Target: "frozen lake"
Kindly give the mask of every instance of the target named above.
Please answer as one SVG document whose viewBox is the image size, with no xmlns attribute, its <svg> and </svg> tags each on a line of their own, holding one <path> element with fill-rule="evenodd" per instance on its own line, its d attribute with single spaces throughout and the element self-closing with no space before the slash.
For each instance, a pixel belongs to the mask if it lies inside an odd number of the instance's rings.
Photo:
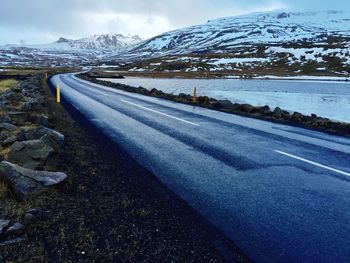
<svg viewBox="0 0 350 263">
<path fill-rule="evenodd" d="M 277 80 L 265 80 L 261 79 L 251 80 L 227 79 L 162 79 L 129 77 L 125 79 L 106 79 L 109 81 L 125 84 L 136 87 L 141 86 L 147 89 L 155 88 L 167 93 L 177 94 L 182 93 L 192 94 L 196 85 L 198 95 L 202 94 L 217 99 L 227 99 L 239 103 L 248 103 L 257 106 L 269 105 L 272 109 L 277 106 L 289 111 L 297 111 L 308 115 L 312 113 L 338 121 L 350 122 L 350 82 L 317 81 Z"/>
</svg>

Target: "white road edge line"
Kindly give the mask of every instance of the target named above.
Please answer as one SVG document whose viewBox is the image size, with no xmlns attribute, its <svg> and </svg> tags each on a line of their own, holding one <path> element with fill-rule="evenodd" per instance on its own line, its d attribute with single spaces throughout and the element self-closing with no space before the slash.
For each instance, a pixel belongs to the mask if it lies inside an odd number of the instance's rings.
<svg viewBox="0 0 350 263">
<path fill-rule="evenodd" d="M 350 173 L 345 172 L 337 169 L 335 169 L 331 167 L 317 163 L 303 158 L 289 154 L 285 152 L 277 150 L 274 151 L 276 152 L 283 155 L 299 160 L 313 165 L 318 167 L 326 169 L 343 175 L 348 176 L 350 177 Z"/>
<path fill-rule="evenodd" d="M 200 126 L 200 125 L 183 119 L 170 115 L 169 115 L 165 113 L 154 110 L 140 105 L 133 103 L 132 102 L 121 99 L 120 99 L 122 102 L 127 103 L 134 106 L 150 111 L 156 113 L 166 116 L 170 118 L 172 118 L 186 123 L 196 126 Z"/>
</svg>

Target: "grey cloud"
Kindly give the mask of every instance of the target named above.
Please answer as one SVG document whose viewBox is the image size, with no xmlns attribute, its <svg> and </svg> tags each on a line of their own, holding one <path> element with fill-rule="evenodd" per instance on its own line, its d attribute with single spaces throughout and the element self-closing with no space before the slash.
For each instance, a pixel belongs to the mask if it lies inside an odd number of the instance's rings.
<svg viewBox="0 0 350 263">
<path fill-rule="evenodd" d="M 338 2 L 339 9 L 344 9 L 344 6 L 348 6 L 348 0 L 333 0 L 331 4 L 326 0 L 322 1 L 286 0 L 178 0 L 73 0 L 1 0 L 0 15 L 0 44 L 10 41 L 15 42 L 19 41 L 18 37 L 21 36 L 29 42 L 34 40 L 43 42 L 61 35 L 68 37 L 79 37 L 108 32 L 120 32 L 148 36 L 152 34 L 159 34 L 161 30 L 168 30 L 205 22 L 209 19 L 225 16 L 236 15 L 249 12 L 283 7 L 310 8 L 316 4 L 318 8 L 336 7 Z M 130 23 L 116 16 L 113 21 L 108 20 L 104 23 L 89 18 L 89 14 L 122 14 L 130 16 L 143 16 L 139 19 L 140 27 L 136 25 L 132 18 L 129 19 Z M 131 29 L 136 32 L 124 32 Z"/>
</svg>

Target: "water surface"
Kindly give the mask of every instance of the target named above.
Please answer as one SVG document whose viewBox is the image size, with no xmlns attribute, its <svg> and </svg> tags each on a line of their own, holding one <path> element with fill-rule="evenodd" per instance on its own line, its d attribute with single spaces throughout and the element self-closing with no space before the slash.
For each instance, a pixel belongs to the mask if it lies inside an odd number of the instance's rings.
<svg viewBox="0 0 350 263">
<path fill-rule="evenodd" d="M 126 84 L 137 87 L 141 86 L 149 90 L 155 88 L 167 93 L 177 94 L 182 93 L 192 94 L 196 85 L 198 95 L 202 94 L 217 99 L 227 99 L 233 102 L 244 103 L 248 103 L 257 106 L 269 105 L 272 108 L 279 106 L 284 109 L 292 112 L 297 111 L 307 115 L 312 113 L 335 120 L 342 121 L 350 123 L 350 82 L 318 81 L 276 80 L 267 80 L 261 79 L 257 80 L 221 79 L 167 79 L 145 78 L 128 77 L 124 79 L 108 79 L 109 81 Z"/>
</svg>

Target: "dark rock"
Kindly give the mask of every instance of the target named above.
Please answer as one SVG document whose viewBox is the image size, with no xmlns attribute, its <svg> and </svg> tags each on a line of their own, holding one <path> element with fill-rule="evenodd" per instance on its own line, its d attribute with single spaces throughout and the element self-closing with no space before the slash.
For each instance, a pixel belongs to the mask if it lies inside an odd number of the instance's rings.
<svg viewBox="0 0 350 263">
<path fill-rule="evenodd" d="M 13 89 L 9 89 L 7 90 L 0 95 L 1 100 L 14 101 L 18 102 L 21 98 L 21 96 L 17 93 L 12 90 Z"/>
<path fill-rule="evenodd" d="M 273 112 L 273 116 L 278 119 L 281 119 L 282 117 L 282 112 L 281 108 L 278 107 L 277 106 Z"/>
<path fill-rule="evenodd" d="M 186 94 L 182 93 L 181 92 L 178 96 L 178 98 L 184 101 L 191 101 L 192 99 L 191 95 Z"/>
<path fill-rule="evenodd" d="M 288 120 L 290 117 L 290 113 L 288 111 L 282 110 L 282 118 L 286 120 Z"/>
<path fill-rule="evenodd" d="M 11 133 L 5 130 L 6 131 L 2 131 L 0 134 L 0 140 L 1 142 L 5 141 L 8 137 L 11 137 Z"/>
<path fill-rule="evenodd" d="M 220 103 L 215 99 L 211 98 L 209 98 L 208 103 L 209 106 L 214 108 L 218 108 L 220 107 Z"/>
<path fill-rule="evenodd" d="M 45 142 L 46 141 L 39 139 L 41 140 L 33 140 L 20 142 L 16 142 L 9 148 L 9 152 L 6 156 L 6 160 L 13 163 L 29 169 L 37 169 L 44 166 L 49 156 L 54 153 L 54 149 Z"/>
<path fill-rule="evenodd" d="M 37 221 L 38 219 L 36 216 L 30 213 L 26 213 L 24 217 L 24 220 L 26 224 L 31 224 Z"/>
<path fill-rule="evenodd" d="M 8 240 L 0 243 L 0 246 L 12 245 L 13 244 L 18 243 L 24 240 L 21 238 L 16 238 L 14 239 Z M 4 262 L 2 261 L 1 260 L 1 255 L 0 257 L 0 262 Z"/>
<path fill-rule="evenodd" d="M 1 114 L 0 117 L 0 123 L 6 122 L 9 123 L 11 122 L 11 120 L 7 114 Z M 1 104 L 0 107 L 1 109 Z"/>
<path fill-rule="evenodd" d="M 241 107 L 241 111 L 245 112 L 246 113 L 254 113 L 255 109 L 255 107 L 249 104 L 242 104 Z"/>
<path fill-rule="evenodd" d="M 241 105 L 238 103 L 234 103 L 232 106 L 231 110 L 233 111 L 237 111 L 240 110 Z"/>
<path fill-rule="evenodd" d="M 34 129 L 26 128 L 21 130 L 17 135 L 18 140 L 21 141 L 33 140 L 37 140 L 41 138 L 46 135 L 47 135 L 58 144 L 62 145 L 64 143 L 65 137 L 64 135 L 54 130 L 44 127 L 39 127 Z"/>
<path fill-rule="evenodd" d="M 18 125 L 25 125 L 27 123 L 29 116 L 30 115 L 26 112 L 8 112 L 8 115 L 10 119 Z"/>
<path fill-rule="evenodd" d="M 157 96 L 161 97 L 165 95 L 165 93 L 163 91 L 155 89 L 154 87 L 153 90 L 152 88 L 149 92 L 150 95 Z"/>
<path fill-rule="evenodd" d="M 39 129 L 39 133 L 41 133 L 44 135 L 42 136 L 47 135 L 51 138 L 58 142 L 59 143 L 63 144 L 65 139 L 65 136 L 59 132 L 45 127 L 43 127 Z"/>
<path fill-rule="evenodd" d="M 10 224 L 10 220 L 4 220 L 0 219 L 0 234 L 4 233 L 4 231 L 8 228 Z"/>
<path fill-rule="evenodd" d="M 261 107 L 256 107 L 258 113 L 260 113 L 266 115 L 267 113 L 271 113 L 271 110 L 269 106 L 266 105 Z"/>
<path fill-rule="evenodd" d="M 295 122 L 302 122 L 304 117 L 304 115 L 300 113 L 296 112 L 295 112 L 290 116 L 290 120 L 294 121 Z"/>
<path fill-rule="evenodd" d="M 36 113 L 44 111 L 45 103 L 46 105 L 45 98 L 42 96 L 38 97 L 31 97 L 20 106 L 20 109 L 24 111 L 29 112 L 35 111 Z"/>
<path fill-rule="evenodd" d="M 2 146 L 7 147 L 17 141 L 17 138 L 14 136 L 10 136 L 12 137 L 9 137 L 3 141 Z"/>
<path fill-rule="evenodd" d="M 315 118 L 319 117 L 315 114 L 311 114 L 311 117 L 315 119 Z"/>
<path fill-rule="evenodd" d="M 223 109 L 227 109 L 232 110 L 233 104 L 231 101 L 227 100 L 219 100 L 218 102 L 220 107 Z"/>
<path fill-rule="evenodd" d="M 16 223 L 7 229 L 5 233 L 8 235 L 19 235 L 23 233 L 25 229 L 25 226 L 23 224 L 16 222 L 18 223 Z"/>
<path fill-rule="evenodd" d="M 11 131 L 11 132 L 16 130 L 17 128 L 18 127 L 14 125 L 6 122 L 2 122 L 4 123 L 0 123 L 0 129 L 4 130 Z"/>
<path fill-rule="evenodd" d="M 40 217 L 41 211 L 39 209 L 33 208 L 34 209 L 30 209 L 26 211 L 26 213 L 31 214 L 37 217 Z"/>
<path fill-rule="evenodd" d="M 27 169 L 11 163 L 4 161 L 0 163 L 0 178 L 8 182 L 10 186 L 12 191 L 20 198 L 24 200 L 28 199 L 29 197 L 37 195 L 51 187 L 60 183 L 66 179 L 67 175 L 63 173 L 59 172 L 54 172 L 38 171 Z"/>
<path fill-rule="evenodd" d="M 51 126 L 49 120 L 49 118 L 43 115 L 39 115 L 38 117 L 37 115 L 37 119 L 36 123 L 45 127 L 49 127 L 48 128 Z"/>
</svg>

